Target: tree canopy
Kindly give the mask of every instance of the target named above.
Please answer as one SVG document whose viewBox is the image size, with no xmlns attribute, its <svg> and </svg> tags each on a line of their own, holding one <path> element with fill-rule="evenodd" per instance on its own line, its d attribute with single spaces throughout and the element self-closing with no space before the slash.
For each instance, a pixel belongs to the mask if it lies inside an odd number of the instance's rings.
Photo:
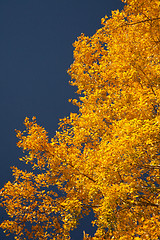
<svg viewBox="0 0 160 240">
<path fill-rule="evenodd" d="M 92 223 L 98 228 L 92 238 L 84 234 L 84 239 L 116 239 L 122 240 L 135 239 L 152 240 L 160 239 L 160 111 L 159 107 L 160 99 L 160 0 L 126 0 L 124 9 L 114 11 L 109 19 L 106 15 L 102 20 L 102 26 L 91 38 L 82 34 L 74 44 L 74 61 L 68 72 L 72 78 L 70 84 L 78 88 L 79 99 L 70 100 L 79 107 L 79 113 L 71 113 L 69 117 L 61 119 L 55 136 L 50 140 L 45 129 L 37 124 L 35 116 L 32 120 L 25 118 L 25 131 L 16 131 L 19 139 L 18 146 L 23 149 L 24 155 L 20 160 L 32 165 L 33 171 L 22 171 L 16 167 L 12 167 L 15 181 L 6 183 L 1 192 L 1 204 L 9 215 L 9 219 L 2 221 L 1 226 L 7 234 L 13 233 L 16 239 L 47 239 L 64 240 L 70 239 L 70 232 L 77 226 L 79 219 L 93 211 L 95 217 Z"/>
</svg>

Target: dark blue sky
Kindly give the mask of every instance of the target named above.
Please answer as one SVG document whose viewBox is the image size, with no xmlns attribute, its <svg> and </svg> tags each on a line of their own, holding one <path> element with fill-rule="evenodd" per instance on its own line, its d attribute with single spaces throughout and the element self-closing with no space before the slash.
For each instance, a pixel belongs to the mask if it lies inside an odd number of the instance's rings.
<svg viewBox="0 0 160 240">
<path fill-rule="evenodd" d="M 11 173 L 10 166 L 14 165 L 24 169 L 26 166 L 17 159 L 22 156 L 22 152 L 16 147 L 17 140 L 15 134 L 14 129 L 23 129 L 23 122 L 26 116 L 29 117 L 36 116 L 39 124 L 44 126 L 49 133 L 49 137 L 53 136 L 58 126 L 59 118 L 69 115 L 70 112 L 76 112 L 77 108 L 67 101 L 75 96 L 75 89 L 67 83 L 70 79 L 66 72 L 73 60 L 73 49 L 72 44 L 82 32 L 86 35 L 92 36 L 100 26 L 101 18 L 106 15 L 111 16 L 111 10 L 122 9 L 123 5 L 120 0 L 39 0 L 0 0 L 0 97 L 0 106 L 1 110 L 0 127 L 0 177 L 0 189 L 8 180 L 13 181 Z M 71 240 L 77 240 L 82 239 L 82 229 L 90 231 L 89 219 L 86 218 L 79 230 L 75 231 Z M 6 237 L 0 228 L 0 239 L 4 240 L 6 239 L 10 240 L 14 237 Z M 0 221 L 6 217 L 2 209 L 0 217 Z"/>
</svg>

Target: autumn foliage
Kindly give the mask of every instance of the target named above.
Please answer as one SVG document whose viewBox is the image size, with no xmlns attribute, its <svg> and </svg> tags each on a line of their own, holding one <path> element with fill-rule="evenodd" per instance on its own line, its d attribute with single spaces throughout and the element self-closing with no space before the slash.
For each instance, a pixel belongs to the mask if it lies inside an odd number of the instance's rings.
<svg viewBox="0 0 160 240">
<path fill-rule="evenodd" d="M 160 107 L 160 0 L 127 0 L 123 11 L 113 11 L 111 18 L 102 18 L 102 26 L 91 38 L 82 34 L 74 44 L 74 61 L 68 72 L 71 77 L 71 85 L 78 87 L 79 100 L 72 100 L 79 108 L 79 113 L 71 113 L 69 117 L 60 120 L 59 129 L 50 141 L 44 128 L 38 125 L 35 118 L 31 121 L 26 117 L 25 122 L 25 132 L 17 131 L 17 137 L 19 138 L 18 147 L 22 148 L 26 155 L 21 160 L 32 165 L 33 171 L 29 172 L 13 167 L 14 183 L 8 182 L 1 191 L 1 203 L 10 217 L 0 224 L 6 233 L 13 233 L 18 240 L 33 239 L 45 240 L 52 239 L 69 239 L 71 230 L 77 227 L 79 219 L 93 211 L 95 218 L 92 223 L 98 227 L 93 238 L 84 233 L 84 239 L 108 239 L 125 240 L 134 239 L 153 240 L 160 239 Z"/>
</svg>

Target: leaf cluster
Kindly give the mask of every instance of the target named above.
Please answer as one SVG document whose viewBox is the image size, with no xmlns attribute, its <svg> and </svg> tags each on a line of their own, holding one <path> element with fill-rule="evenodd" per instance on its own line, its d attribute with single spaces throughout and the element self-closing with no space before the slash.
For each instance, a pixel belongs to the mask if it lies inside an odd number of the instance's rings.
<svg viewBox="0 0 160 240">
<path fill-rule="evenodd" d="M 139 240 L 160 239 L 160 219 L 159 214 L 160 202 L 160 79 L 160 0 L 125 0 L 126 5 L 122 11 L 113 11 L 111 18 L 102 18 L 102 26 L 91 38 L 82 34 L 74 44 L 74 61 L 68 72 L 72 78 L 70 84 L 78 87 L 79 100 L 72 100 L 79 108 L 79 114 L 71 113 L 69 117 L 60 120 L 59 129 L 50 141 L 44 128 L 38 125 L 34 117 L 33 120 L 25 119 L 25 132 L 17 131 L 18 145 L 27 154 L 21 160 L 32 165 L 33 172 L 22 171 L 13 166 L 14 183 L 8 182 L 1 191 L 1 204 L 6 210 L 10 219 L 0 224 L 6 233 L 15 233 L 15 239 L 70 239 L 70 231 L 77 227 L 79 219 L 93 211 L 95 216 L 93 223 L 97 228 L 94 237 L 89 237 L 84 231 L 84 240 L 113 239 L 126 240 L 130 239 Z"/>
</svg>

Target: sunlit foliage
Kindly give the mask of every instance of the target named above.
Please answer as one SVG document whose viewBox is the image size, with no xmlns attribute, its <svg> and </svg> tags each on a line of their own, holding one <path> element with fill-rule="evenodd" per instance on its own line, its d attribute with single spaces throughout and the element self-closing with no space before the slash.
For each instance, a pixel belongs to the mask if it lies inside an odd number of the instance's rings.
<svg viewBox="0 0 160 240">
<path fill-rule="evenodd" d="M 18 146 L 22 148 L 25 155 L 21 160 L 34 166 L 32 172 L 23 171 L 13 166 L 14 183 L 8 182 L 1 191 L 1 204 L 9 215 L 9 219 L 4 221 L 1 225 L 5 232 L 15 234 L 15 239 L 65 239 L 69 239 L 71 231 L 77 226 L 79 219 L 93 211 L 95 218 L 92 223 L 98 227 L 93 238 L 89 237 L 84 231 L 84 239 L 110 239 L 125 240 L 132 239 L 155 240 L 160 238 L 160 107 L 160 0 L 127 0 L 123 11 L 116 10 L 112 12 L 111 18 L 102 18 L 102 26 L 91 38 L 82 34 L 74 44 L 74 61 L 68 71 L 71 77 L 71 85 L 77 86 L 79 99 L 71 101 L 79 107 L 79 114 L 71 113 L 69 117 L 60 120 L 59 129 L 51 140 L 48 139 L 45 129 L 38 125 L 35 118 L 31 121 L 26 117 L 25 122 L 25 132 L 16 131 L 19 139 Z"/>
</svg>

